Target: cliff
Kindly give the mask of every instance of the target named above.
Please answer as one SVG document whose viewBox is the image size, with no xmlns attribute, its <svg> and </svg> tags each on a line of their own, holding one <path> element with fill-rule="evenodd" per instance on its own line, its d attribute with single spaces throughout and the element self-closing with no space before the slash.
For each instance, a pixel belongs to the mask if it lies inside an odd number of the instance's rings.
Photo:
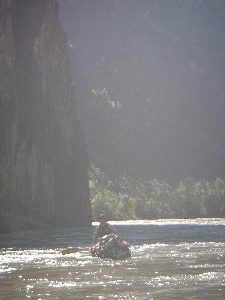
<svg viewBox="0 0 225 300">
<path fill-rule="evenodd" d="M 1 128 L 0 137 L 0 232 L 11 231 L 20 229 L 87 225 L 91 225 L 91 212 L 88 182 L 88 159 L 85 141 L 76 114 L 76 110 L 71 81 L 70 68 L 67 52 L 67 38 L 58 20 L 58 2 L 54 0 L 1 0 L 0 5 L 0 124 Z"/>
</svg>

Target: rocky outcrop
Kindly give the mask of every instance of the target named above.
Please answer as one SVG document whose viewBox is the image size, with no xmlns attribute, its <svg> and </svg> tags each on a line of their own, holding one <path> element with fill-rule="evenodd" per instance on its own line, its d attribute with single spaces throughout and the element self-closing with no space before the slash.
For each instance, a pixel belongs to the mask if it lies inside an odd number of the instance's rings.
<svg viewBox="0 0 225 300">
<path fill-rule="evenodd" d="M 58 4 L 56 0 L 1 0 L 0 5 L 0 138 L 0 210 L 1 214 L 0 231 L 4 232 L 7 228 L 11 230 L 44 227 L 53 227 L 84 225 L 91 225 L 91 212 L 88 181 L 88 159 L 84 137 L 78 122 L 72 88 L 69 62 L 67 52 L 67 38 L 58 20 Z"/>
</svg>

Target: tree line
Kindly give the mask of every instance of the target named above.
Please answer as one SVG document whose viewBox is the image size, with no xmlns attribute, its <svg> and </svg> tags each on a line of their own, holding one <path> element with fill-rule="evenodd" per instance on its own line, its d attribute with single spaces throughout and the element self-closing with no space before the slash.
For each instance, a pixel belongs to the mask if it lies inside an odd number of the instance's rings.
<svg viewBox="0 0 225 300">
<path fill-rule="evenodd" d="M 135 219 L 181 218 L 225 217 L 225 181 L 218 178 L 210 182 L 204 179 L 195 180 L 192 178 L 187 178 L 171 184 L 163 180 L 153 179 L 149 181 L 142 179 L 136 180 L 127 176 L 121 176 L 114 180 L 109 179 L 101 170 L 92 165 L 89 173 L 90 179 L 90 189 L 92 212 L 94 221 L 100 213 L 105 213 L 112 220 Z"/>
</svg>

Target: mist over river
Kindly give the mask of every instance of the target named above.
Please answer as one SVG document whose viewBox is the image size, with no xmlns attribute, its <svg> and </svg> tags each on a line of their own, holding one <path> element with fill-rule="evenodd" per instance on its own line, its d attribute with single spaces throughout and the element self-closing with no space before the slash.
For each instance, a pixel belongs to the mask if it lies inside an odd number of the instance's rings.
<svg viewBox="0 0 225 300">
<path fill-rule="evenodd" d="M 225 299 L 225 218 L 221 219 L 204 219 L 137 221 L 109 222 L 118 230 L 120 237 L 131 244 L 131 257 L 123 260 L 100 259 L 91 257 L 90 249 L 93 233 L 97 223 L 93 223 L 92 227 L 88 227 L 41 231 L 31 231 L 17 232 L 0 236 L 0 300 L 27 299 L 108 299 L 142 299 L 146 300 L 153 299 L 221 299 Z M 80 247 L 79 252 L 63 255 L 61 251 L 69 247 Z"/>
</svg>

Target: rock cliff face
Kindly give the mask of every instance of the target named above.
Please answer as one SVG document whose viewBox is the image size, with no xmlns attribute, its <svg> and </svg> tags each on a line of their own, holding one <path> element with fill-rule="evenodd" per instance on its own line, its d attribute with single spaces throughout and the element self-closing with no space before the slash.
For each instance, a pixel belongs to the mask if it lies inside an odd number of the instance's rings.
<svg viewBox="0 0 225 300">
<path fill-rule="evenodd" d="M 0 231 L 31 228 L 85 225 L 91 224 L 91 212 L 88 182 L 88 160 L 85 142 L 76 114 L 75 103 L 71 81 L 70 68 L 67 52 L 67 39 L 58 19 L 58 2 L 54 0 L 1 0 L 0 5 L 0 137 Z"/>
</svg>

